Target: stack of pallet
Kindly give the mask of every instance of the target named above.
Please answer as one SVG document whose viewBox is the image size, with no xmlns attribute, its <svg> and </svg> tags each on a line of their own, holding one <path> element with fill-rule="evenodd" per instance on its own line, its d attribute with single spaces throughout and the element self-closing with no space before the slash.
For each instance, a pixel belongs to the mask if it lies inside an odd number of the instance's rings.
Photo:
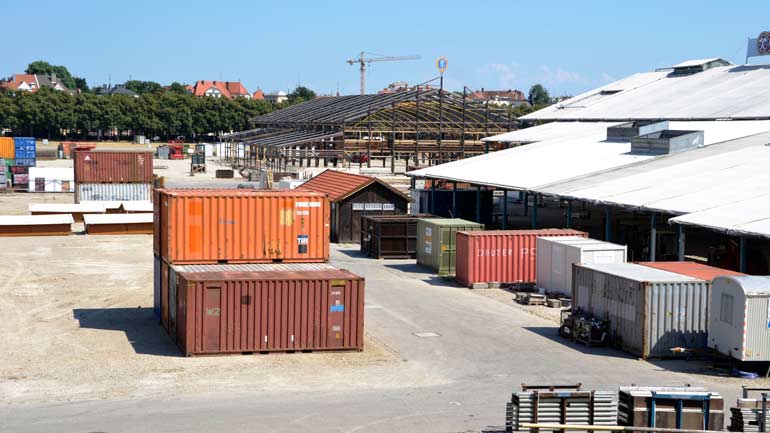
<svg viewBox="0 0 770 433">
<path fill-rule="evenodd" d="M 76 149 L 73 156 L 74 162 L 75 202 L 86 201 L 150 201 L 153 176 L 153 152 L 139 151 L 128 151 L 84 150 Z"/>
<path fill-rule="evenodd" d="M 511 394 L 511 401 L 507 404 L 506 423 L 506 431 L 528 430 L 520 427 L 521 423 L 533 423 L 617 426 L 618 402 L 618 392 L 606 391 L 581 391 L 579 385 L 565 389 L 561 387 L 532 387 L 524 385 L 521 392 Z"/>
<path fill-rule="evenodd" d="M 618 417 L 620 425 L 636 427 L 645 427 L 649 426 L 665 428 L 677 428 L 697 430 L 722 430 L 724 423 L 724 401 L 720 394 L 707 391 L 703 388 L 686 386 L 660 387 L 650 387 L 631 386 L 619 388 L 619 413 Z M 651 404 L 654 399 L 656 404 Z"/>
<path fill-rule="evenodd" d="M 312 192 L 233 190 L 157 189 L 154 193 L 154 225 L 155 314 L 185 355 L 228 353 L 248 353 L 354 349 L 361 350 L 363 345 L 364 278 L 328 265 L 329 253 L 330 205 L 326 195 Z"/>
<path fill-rule="evenodd" d="M 763 417 L 762 404 L 761 400 L 755 399 L 743 398 L 737 400 L 737 407 L 731 407 L 731 414 L 728 430 L 736 432 L 754 432 L 767 431 L 762 428 Z M 770 420 L 768 420 L 766 427 L 770 425 Z M 767 412 L 764 416 L 767 417 Z"/>
</svg>

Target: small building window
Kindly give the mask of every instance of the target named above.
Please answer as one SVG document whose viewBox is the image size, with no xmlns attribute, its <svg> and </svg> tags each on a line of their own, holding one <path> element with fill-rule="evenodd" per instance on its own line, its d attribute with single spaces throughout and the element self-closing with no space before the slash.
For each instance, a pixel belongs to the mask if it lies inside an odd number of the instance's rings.
<svg viewBox="0 0 770 433">
<path fill-rule="evenodd" d="M 723 294 L 721 295 L 720 312 L 720 321 L 732 325 L 733 323 L 733 295 Z"/>
</svg>

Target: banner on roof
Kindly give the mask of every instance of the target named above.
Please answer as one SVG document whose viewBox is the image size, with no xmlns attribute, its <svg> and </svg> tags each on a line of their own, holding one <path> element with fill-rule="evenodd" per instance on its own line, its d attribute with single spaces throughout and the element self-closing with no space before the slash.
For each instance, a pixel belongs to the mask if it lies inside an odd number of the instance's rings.
<svg viewBox="0 0 770 433">
<path fill-rule="evenodd" d="M 749 38 L 748 42 L 747 51 L 747 57 L 754 57 L 759 56 L 770 55 L 770 31 L 766 31 L 761 33 L 757 38 Z"/>
</svg>

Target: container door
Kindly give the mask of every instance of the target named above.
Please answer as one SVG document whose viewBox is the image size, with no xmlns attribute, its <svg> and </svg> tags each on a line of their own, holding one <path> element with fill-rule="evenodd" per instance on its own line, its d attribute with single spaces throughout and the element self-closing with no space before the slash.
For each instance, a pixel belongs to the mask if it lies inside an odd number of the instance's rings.
<svg viewBox="0 0 770 433">
<path fill-rule="evenodd" d="M 177 312 L 177 275 L 175 271 L 170 268 L 169 273 L 169 298 L 168 302 L 169 314 L 169 325 L 168 327 L 170 335 L 175 339 L 177 334 L 176 322 Z"/>
<path fill-rule="evenodd" d="M 344 338 L 344 327 L 343 329 L 345 307 L 344 302 L 345 281 L 330 281 L 328 324 L 327 347 L 339 347 L 343 346 Z"/>
<path fill-rule="evenodd" d="M 220 348 L 221 318 L 221 286 L 217 285 L 206 285 L 204 304 L 203 348 L 205 352 L 218 352 Z"/>
<path fill-rule="evenodd" d="M 162 262 L 161 267 L 161 322 L 167 331 L 169 328 L 169 305 L 168 301 L 169 295 L 168 284 L 169 286 L 169 268 L 168 263 Z"/>
</svg>

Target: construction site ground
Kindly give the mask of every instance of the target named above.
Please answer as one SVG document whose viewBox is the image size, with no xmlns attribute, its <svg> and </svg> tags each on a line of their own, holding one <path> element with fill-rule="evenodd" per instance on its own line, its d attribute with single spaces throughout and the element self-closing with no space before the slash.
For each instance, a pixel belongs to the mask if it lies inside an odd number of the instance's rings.
<svg viewBox="0 0 770 433">
<path fill-rule="evenodd" d="M 362 257 L 356 245 L 333 245 L 331 263 L 366 277 L 366 335 L 364 352 L 329 352 L 184 358 L 152 314 L 152 235 L 94 236 L 75 234 L 71 236 L 0 238 L 0 347 L 0 431 L 29 432 L 145 432 L 166 431 L 207 432 L 215 430 L 293 432 L 439 432 L 480 431 L 503 424 L 505 403 L 523 383 L 582 383 L 585 389 L 615 390 L 620 384 L 669 385 L 689 383 L 722 393 L 732 406 L 743 382 L 704 360 L 643 361 L 612 348 L 586 348 L 557 336 L 558 310 L 515 304 L 512 293 L 502 289 L 470 290 L 436 276 L 411 260 L 375 260 Z M 72 200 L 72 194 L 17 193 L 0 196 L 2 214 L 25 214 L 29 202 Z M 205 176 L 188 177 L 178 160 L 156 171 L 190 187 L 221 182 Z M 770 382 L 761 379 L 751 384 L 766 387 Z"/>
</svg>

